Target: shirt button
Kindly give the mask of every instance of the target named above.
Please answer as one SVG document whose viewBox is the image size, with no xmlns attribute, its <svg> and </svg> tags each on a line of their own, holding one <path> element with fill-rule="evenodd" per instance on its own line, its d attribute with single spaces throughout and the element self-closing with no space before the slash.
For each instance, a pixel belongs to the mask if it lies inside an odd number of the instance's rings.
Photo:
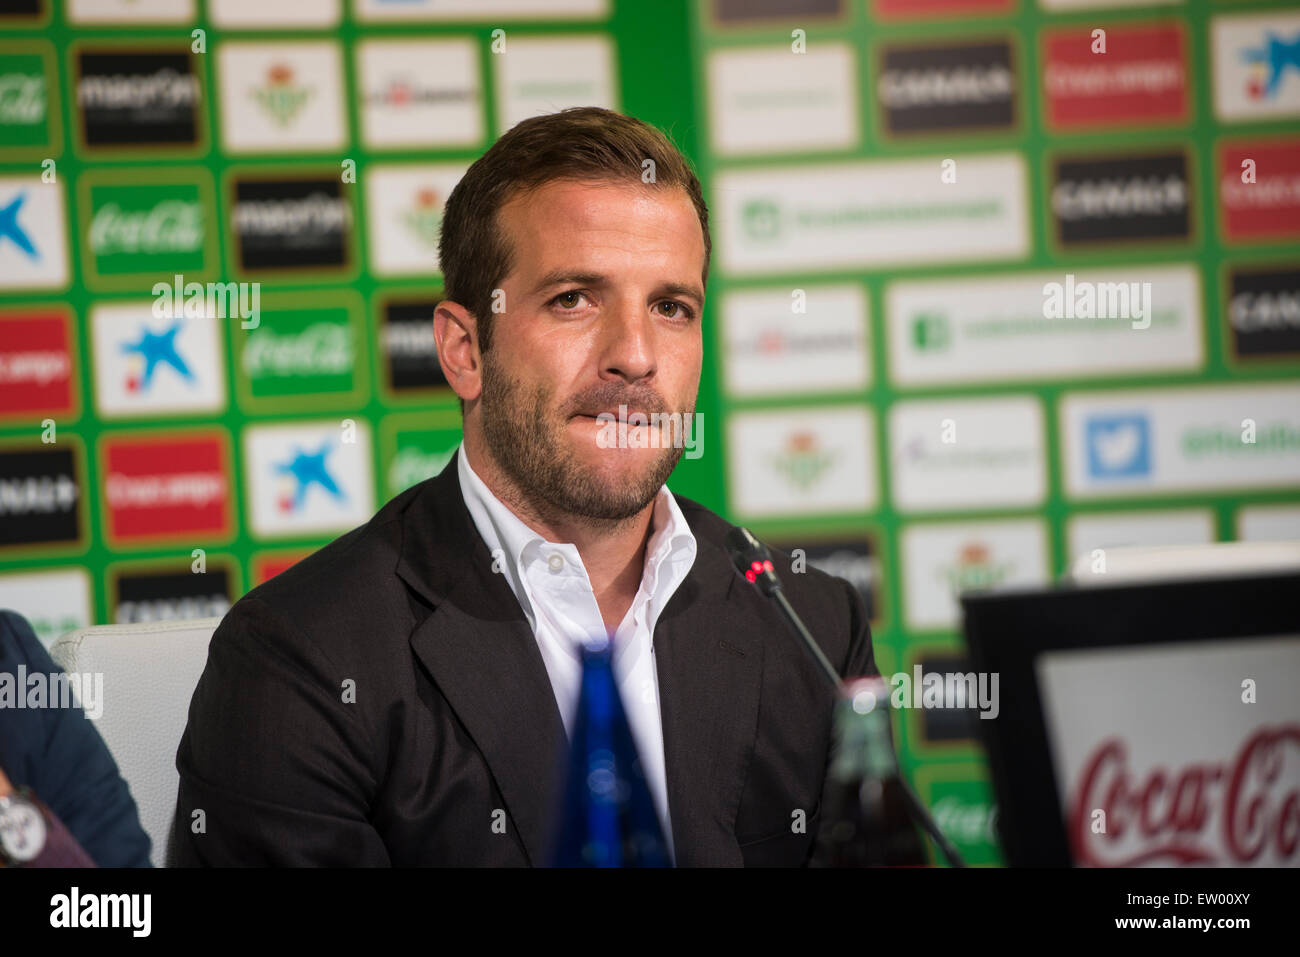
<svg viewBox="0 0 1300 957">
<path fill-rule="evenodd" d="M 564 568 L 564 559 L 559 553 L 552 553 L 549 557 L 547 561 L 548 566 L 553 573 L 558 573 Z"/>
</svg>

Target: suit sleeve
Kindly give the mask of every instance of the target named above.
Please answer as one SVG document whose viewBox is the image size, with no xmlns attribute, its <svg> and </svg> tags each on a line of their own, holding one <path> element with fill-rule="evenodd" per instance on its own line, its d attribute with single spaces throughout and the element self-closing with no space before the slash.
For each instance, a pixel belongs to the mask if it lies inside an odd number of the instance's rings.
<svg viewBox="0 0 1300 957">
<path fill-rule="evenodd" d="M 849 643 L 848 651 L 840 673 L 842 678 L 876 675 L 878 671 L 874 658 L 873 645 L 865 603 L 860 592 L 850 583 L 841 579 L 840 583 L 847 593 L 850 608 Z"/>
<path fill-rule="evenodd" d="M 191 701 L 188 723 L 176 756 L 180 785 L 173 831 L 174 864 L 181 866 L 386 866 L 390 863 L 385 844 L 367 817 L 377 786 L 373 764 L 377 758 L 355 704 L 344 700 L 343 683 L 347 678 L 308 637 L 300 634 L 261 601 L 247 597 L 235 604 L 213 635 L 205 669 Z"/>
</svg>

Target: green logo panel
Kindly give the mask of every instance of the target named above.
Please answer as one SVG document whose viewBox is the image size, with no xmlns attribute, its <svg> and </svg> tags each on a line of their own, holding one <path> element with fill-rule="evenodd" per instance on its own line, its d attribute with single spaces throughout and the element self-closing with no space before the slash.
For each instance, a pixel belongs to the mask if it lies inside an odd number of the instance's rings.
<svg viewBox="0 0 1300 957">
<path fill-rule="evenodd" d="M 419 482 L 440 473 L 448 463 L 461 442 L 462 432 L 459 412 L 454 410 L 388 416 L 381 425 L 380 447 L 382 476 L 385 498 L 390 498 Z"/>
<path fill-rule="evenodd" d="M 211 182 L 194 173 L 170 174 L 160 180 L 159 172 L 83 176 L 79 195 L 82 220 L 83 266 L 89 286 L 146 291 L 157 281 L 172 282 L 175 275 L 183 275 L 186 281 L 212 276 L 218 265 L 217 225 L 213 213 Z"/>
<path fill-rule="evenodd" d="M 23 154 L 33 151 L 57 152 L 57 134 L 55 125 L 57 114 L 57 85 L 51 81 L 47 66 L 48 57 L 31 46 L 0 45 L 0 156 Z"/>
<path fill-rule="evenodd" d="M 926 804 L 940 829 L 956 848 L 968 865 L 1001 866 L 1003 859 L 997 834 L 997 806 L 981 764 L 964 765 L 929 765 L 916 770 L 915 777 L 922 800 Z M 942 863 L 942 856 L 931 843 L 932 855 Z"/>
<path fill-rule="evenodd" d="M 270 297 L 246 330 L 242 322 L 230 321 L 240 405 L 250 412 L 269 412 L 315 410 L 330 408 L 354 408 L 365 401 L 368 384 L 365 329 L 361 303 L 355 295 L 330 293 Z"/>
</svg>

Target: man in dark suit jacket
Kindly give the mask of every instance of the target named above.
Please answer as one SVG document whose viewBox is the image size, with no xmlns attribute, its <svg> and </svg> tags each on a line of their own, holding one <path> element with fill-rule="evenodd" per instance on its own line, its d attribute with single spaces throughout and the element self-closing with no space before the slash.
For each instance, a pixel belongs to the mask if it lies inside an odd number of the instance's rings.
<svg viewBox="0 0 1300 957">
<path fill-rule="evenodd" d="M 659 810 L 677 865 L 803 865 L 814 845 L 830 748 L 832 701 L 828 686 L 771 603 L 737 574 L 724 545 L 728 522 L 664 488 L 684 446 L 647 444 L 670 433 L 627 413 L 693 416 L 702 360 L 701 320 L 710 244 L 700 185 L 677 150 L 654 128 L 603 109 L 578 109 L 522 122 L 472 165 L 447 202 L 440 244 L 447 296 L 433 317 L 439 363 L 462 404 L 465 442 L 443 472 L 390 500 L 372 519 L 243 597 L 214 634 L 178 755 L 177 864 L 546 865 L 557 818 L 569 709 L 562 649 L 603 628 L 616 646 L 644 648 L 650 687 L 634 704 L 649 778 L 659 783 Z M 864 603 L 854 587 L 777 553 L 773 561 L 792 604 L 842 676 L 875 673 Z M 633 438 L 612 448 L 603 429 L 615 413 Z"/>
</svg>

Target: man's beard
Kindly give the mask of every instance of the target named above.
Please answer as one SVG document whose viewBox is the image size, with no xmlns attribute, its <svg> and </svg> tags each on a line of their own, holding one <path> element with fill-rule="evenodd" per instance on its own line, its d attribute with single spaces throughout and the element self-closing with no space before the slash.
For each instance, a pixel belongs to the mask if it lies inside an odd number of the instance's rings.
<svg viewBox="0 0 1300 957">
<path fill-rule="evenodd" d="M 483 359 L 481 405 L 483 434 L 491 456 L 523 496 L 526 505 L 536 509 L 544 519 L 577 517 L 600 523 L 618 523 L 639 514 L 653 500 L 680 460 L 685 447 L 660 448 L 649 467 L 640 476 L 607 478 L 596 469 L 577 462 L 566 450 L 559 437 L 566 429 L 570 414 L 549 418 L 547 389 L 540 387 L 529 398 L 524 389 L 485 355 Z M 620 402 L 646 412 L 662 411 L 658 398 L 626 389 L 611 404 L 597 393 L 588 399 L 601 409 L 617 408 Z M 609 455 L 626 454 L 620 449 L 611 449 Z M 648 402 L 628 401 L 644 396 Z"/>
</svg>

